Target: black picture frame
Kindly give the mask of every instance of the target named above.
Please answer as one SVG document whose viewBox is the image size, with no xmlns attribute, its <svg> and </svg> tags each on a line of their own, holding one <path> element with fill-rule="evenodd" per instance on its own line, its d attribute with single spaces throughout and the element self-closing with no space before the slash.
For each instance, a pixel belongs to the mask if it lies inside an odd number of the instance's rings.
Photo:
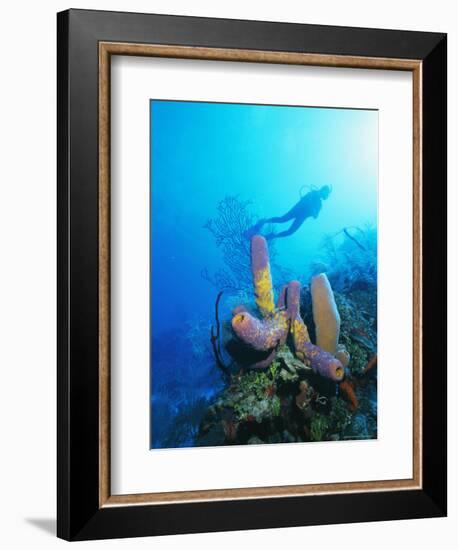
<svg viewBox="0 0 458 550">
<path fill-rule="evenodd" d="M 58 211 L 57 233 L 58 247 L 58 375 L 57 400 L 58 464 L 57 535 L 65 540 L 78 540 L 267 528 L 445 516 L 447 507 L 446 448 L 446 243 L 446 139 L 447 39 L 445 34 L 176 16 L 77 10 L 68 10 L 57 15 L 58 87 L 57 167 Z M 422 122 L 421 145 L 422 194 L 421 257 L 422 272 L 421 303 L 424 333 L 429 337 L 422 339 L 422 439 L 421 488 L 414 490 L 383 491 L 182 503 L 107 507 L 99 505 L 99 343 L 98 278 L 99 274 L 98 143 L 98 45 L 100 41 L 206 47 L 420 60 L 422 67 Z"/>
</svg>

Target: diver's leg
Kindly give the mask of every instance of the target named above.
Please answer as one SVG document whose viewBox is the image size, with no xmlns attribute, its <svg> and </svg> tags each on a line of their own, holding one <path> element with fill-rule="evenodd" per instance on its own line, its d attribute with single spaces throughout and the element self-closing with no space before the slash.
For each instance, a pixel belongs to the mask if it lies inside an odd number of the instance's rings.
<svg viewBox="0 0 458 550">
<path fill-rule="evenodd" d="M 297 211 L 296 213 L 297 208 L 297 204 L 292 209 L 282 216 L 269 218 L 263 221 L 266 223 L 283 223 L 288 221 L 296 217 Z"/>
<path fill-rule="evenodd" d="M 291 235 L 295 233 L 300 227 L 305 220 L 305 218 L 299 217 L 298 216 L 288 229 L 277 234 L 273 233 L 267 236 L 267 240 L 272 240 L 270 239 L 277 238 L 286 237 Z"/>
<path fill-rule="evenodd" d="M 260 219 L 252 226 L 252 230 L 259 231 L 263 227 L 266 222 L 266 220 L 264 219 Z"/>
<path fill-rule="evenodd" d="M 245 238 L 249 239 L 256 234 L 260 232 L 262 228 L 265 223 L 265 219 L 261 219 L 252 226 L 246 230 L 245 230 L 243 234 L 244 234 Z"/>
</svg>

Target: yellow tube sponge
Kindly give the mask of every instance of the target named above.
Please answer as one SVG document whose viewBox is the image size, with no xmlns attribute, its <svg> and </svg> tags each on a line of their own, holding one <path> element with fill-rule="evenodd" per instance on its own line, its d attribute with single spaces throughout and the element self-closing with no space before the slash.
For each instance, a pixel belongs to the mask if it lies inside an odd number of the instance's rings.
<svg viewBox="0 0 458 550">
<path fill-rule="evenodd" d="M 305 359 L 304 352 L 303 354 L 302 350 L 305 346 L 305 344 L 310 343 L 310 339 L 307 327 L 300 317 L 291 321 L 291 331 L 293 335 L 293 342 L 297 357 L 304 361 Z"/>
<path fill-rule="evenodd" d="M 332 354 L 336 354 L 338 344 L 340 329 L 340 316 L 334 298 L 333 292 L 326 274 L 322 273 L 312 278 L 311 283 L 312 304 L 316 335 L 316 344 L 322 349 Z"/>
<path fill-rule="evenodd" d="M 270 268 L 268 247 L 265 238 L 259 235 L 255 235 L 251 241 L 251 264 L 255 295 L 255 300 L 262 316 L 267 317 L 271 316 L 275 311 L 274 295 Z"/>
</svg>

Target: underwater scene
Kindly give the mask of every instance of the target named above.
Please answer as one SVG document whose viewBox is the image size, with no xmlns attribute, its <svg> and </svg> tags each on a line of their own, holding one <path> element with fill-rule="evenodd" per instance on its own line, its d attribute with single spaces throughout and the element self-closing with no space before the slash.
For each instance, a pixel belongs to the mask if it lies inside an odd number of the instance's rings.
<svg viewBox="0 0 458 550">
<path fill-rule="evenodd" d="M 378 112 L 374 110 L 271 105 L 151 100 L 151 196 L 150 449 L 279 443 L 362 440 L 377 438 L 377 238 Z"/>
</svg>

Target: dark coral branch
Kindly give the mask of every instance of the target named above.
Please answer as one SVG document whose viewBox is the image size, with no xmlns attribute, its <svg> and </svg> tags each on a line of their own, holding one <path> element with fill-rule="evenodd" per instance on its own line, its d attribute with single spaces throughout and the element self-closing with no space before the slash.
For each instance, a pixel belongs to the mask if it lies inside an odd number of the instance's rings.
<svg viewBox="0 0 458 550">
<path fill-rule="evenodd" d="M 220 291 L 217 296 L 215 303 L 215 319 L 217 327 L 217 331 L 216 336 L 219 340 L 220 334 L 220 330 L 219 311 L 219 303 L 223 294 L 223 291 Z"/>
<path fill-rule="evenodd" d="M 344 228 L 343 231 L 348 238 L 356 244 L 359 248 L 365 252 L 367 251 L 366 247 L 361 244 L 355 237 L 350 234 L 347 228 Z"/>
<path fill-rule="evenodd" d="M 229 367 L 225 363 L 222 357 L 220 341 L 220 331 L 219 308 L 219 303 L 223 294 L 223 291 L 220 291 L 217 296 L 215 303 L 215 313 L 216 333 L 215 328 L 212 324 L 210 339 L 214 356 L 217 364 L 226 379 L 230 379 L 231 372 Z"/>
</svg>

